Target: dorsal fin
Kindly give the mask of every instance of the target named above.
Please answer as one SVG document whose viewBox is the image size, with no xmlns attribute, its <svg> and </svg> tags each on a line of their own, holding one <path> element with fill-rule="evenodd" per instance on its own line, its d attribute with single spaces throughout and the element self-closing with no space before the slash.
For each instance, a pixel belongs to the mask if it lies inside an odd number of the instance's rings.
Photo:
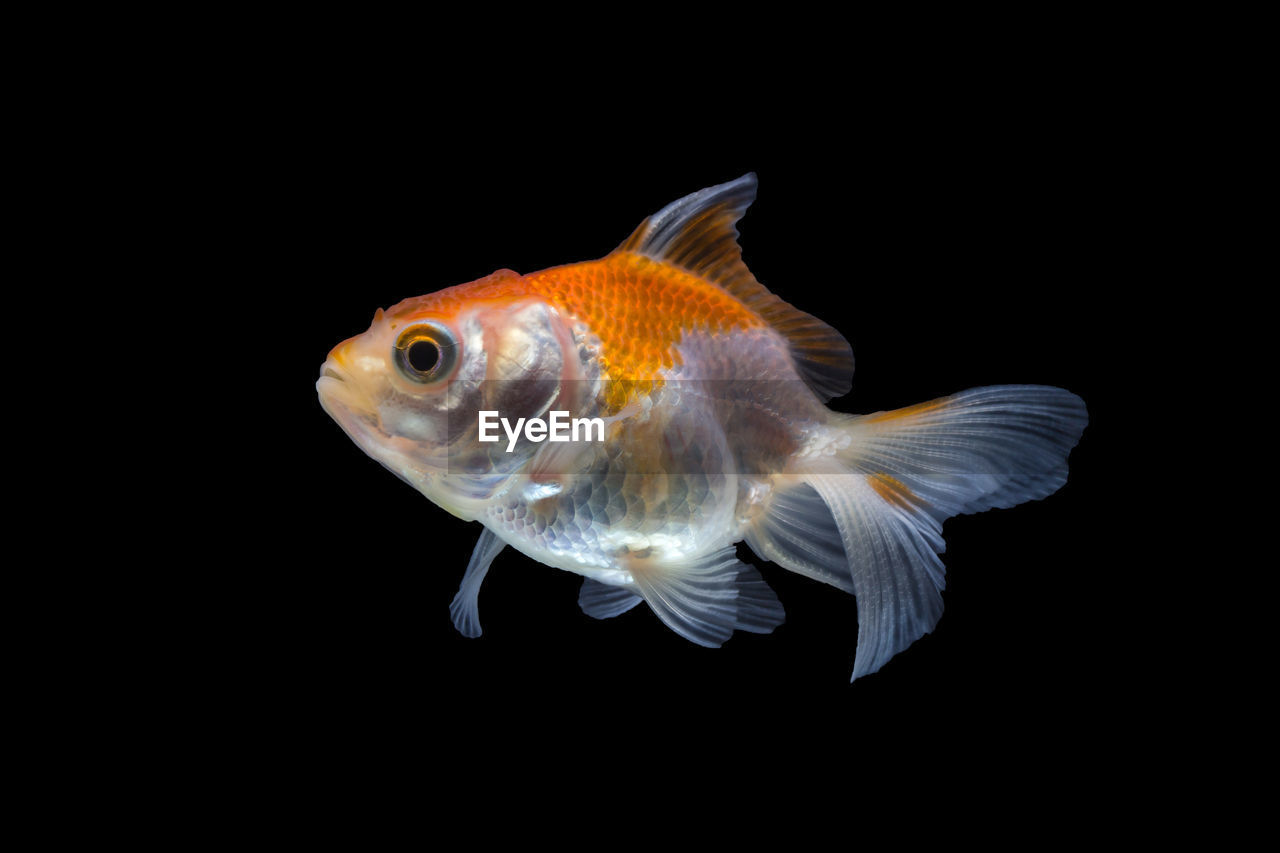
<svg viewBox="0 0 1280 853">
<path fill-rule="evenodd" d="M 787 304 L 758 282 L 742 260 L 736 224 L 755 198 L 757 183 L 755 173 L 749 173 L 733 181 L 701 190 L 672 203 L 644 221 L 616 251 L 632 252 L 678 266 L 724 288 L 788 339 L 799 373 L 824 401 L 848 392 L 852 386 L 853 362 L 852 348 L 840 333 L 820 320 Z"/>
</svg>

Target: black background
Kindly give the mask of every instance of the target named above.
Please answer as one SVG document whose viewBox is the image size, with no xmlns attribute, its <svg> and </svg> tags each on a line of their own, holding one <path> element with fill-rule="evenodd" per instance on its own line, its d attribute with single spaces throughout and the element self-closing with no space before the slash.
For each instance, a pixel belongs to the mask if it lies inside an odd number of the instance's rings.
<svg viewBox="0 0 1280 853">
<path fill-rule="evenodd" d="M 745 102 L 732 125 L 692 123 L 666 109 L 636 107 L 457 122 L 402 116 L 386 101 L 292 102 L 265 107 L 225 168 L 249 197 L 226 239 L 246 248 L 252 265 L 226 293 L 263 317 L 260 332 L 277 343 L 253 351 L 271 366 L 252 381 L 271 406 L 267 425 L 243 427 L 255 461 L 228 535 L 252 541 L 252 556 L 215 581 L 231 598 L 215 653 L 245 702 L 292 742 L 341 735 L 428 753 L 479 738 L 532 749 L 570 747 L 586 737 L 634 743 L 652 729 L 757 740 L 772 752 L 812 747 L 847 757 L 870 745 L 907 742 L 977 744 L 1015 754 L 1027 743 L 1068 752 L 1111 693 L 1099 653 L 1110 633 L 1097 580 L 1122 571 L 1099 540 L 1109 482 L 1104 457 L 1114 416 L 1111 304 L 1127 273 L 1115 256 L 1118 164 L 1103 149 L 1110 118 L 1073 102 L 1068 91 L 1015 91 L 980 97 L 942 90 L 927 102 L 876 101 L 841 116 L 800 108 L 754 113 Z M 479 596 L 483 637 L 468 640 L 453 630 L 447 610 L 480 529 L 437 508 L 364 455 L 320 409 L 313 385 L 330 347 L 368 327 L 374 309 L 508 267 L 522 273 L 606 254 L 646 216 L 678 197 L 748 171 L 759 174 L 758 199 L 739 226 L 746 263 L 769 289 L 841 330 L 853 345 L 857 365 L 852 393 L 830 405 L 845 413 L 891 409 L 983 384 L 1040 383 L 1065 387 L 1086 399 L 1091 424 L 1071 458 L 1070 482 L 1048 500 L 947 522 L 945 613 L 937 629 L 871 676 L 849 684 L 858 627 L 854 598 L 766 563 L 761 570 L 787 609 L 787 622 L 770 636 L 736 634 L 721 650 L 700 649 L 669 631 L 643 606 L 609 622 L 589 619 L 576 606 L 580 579 L 507 550 L 498 557 Z"/>
</svg>

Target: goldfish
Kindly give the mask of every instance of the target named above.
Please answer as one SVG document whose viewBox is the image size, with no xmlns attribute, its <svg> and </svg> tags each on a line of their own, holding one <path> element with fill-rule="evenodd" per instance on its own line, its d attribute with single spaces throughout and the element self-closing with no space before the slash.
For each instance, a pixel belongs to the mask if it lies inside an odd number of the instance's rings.
<svg viewBox="0 0 1280 853">
<path fill-rule="evenodd" d="M 643 603 L 670 629 L 701 646 L 719 647 L 736 631 L 769 633 L 784 622 L 784 608 L 757 568 L 737 558 L 741 541 L 759 558 L 849 593 L 857 599 L 857 640 L 851 681 L 875 672 L 939 623 L 945 583 L 943 524 L 948 518 L 1048 497 L 1067 481 L 1067 460 L 1089 421 L 1084 400 L 1062 388 L 1033 385 L 988 385 L 897 410 L 858 415 L 833 411 L 826 403 L 852 389 L 853 348 L 834 327 L 778 298 L 743 263 L 736 226 L 756 197 L 757 178 L 751 174 L 687 195 L 644 220 L 613 252 L 599 259 L 522 274 L 507 269 L 377 310 L 369 329 L 331 349 L 316 386 L 322 408 L 362 450 L 445 511 L 483 526 L 450 609 L 454 626 L 467 637 L 480 637 L 479 591 L 490 566 L 507 545 L 542 564 L 583 576 L 578 604 L 591 618 L 610 619 Z"/>
</svg>

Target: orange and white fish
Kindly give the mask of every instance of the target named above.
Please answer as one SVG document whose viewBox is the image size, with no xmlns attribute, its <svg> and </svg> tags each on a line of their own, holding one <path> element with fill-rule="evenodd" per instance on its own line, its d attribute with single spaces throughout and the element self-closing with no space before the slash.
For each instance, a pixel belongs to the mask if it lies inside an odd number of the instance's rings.
<svg viewBox="0 0 1280 853">
<path fill-rule="evenodd" d="M 857 596 L 859 627 L 853 679 L 875 671 L 938 623 L 943 607 L 942 523 L 952 516 L 1044 498 L 1067 481 L 1067 457 L 1088 422 L 1084 402 L 1066 390 L 1042 386 L 986 386 L 895 411 L 856 416 L 830 411 L 824 402 L 851 389 L 852 347 L 834 328 L 778 299 L 742 263 L 735 225 L 756 196 L 752 173 L 677 201 L 644 222 L 605 258 L 523 275 L 507 270 L 377 311 L 370 329 L 332 349 L 316 387 L 323 407 L 363 450 L 450 513 L 485 526 L 451 607 L 455 626 L 467 636 L 479 636 L 478 591 L 489 566 L 506 544 L 547 565 L 585 576 L 578 602 L 594 618 L 614 617 L 643 601 L 671 628 L 698 645 L 719 647 L 736 629 L 767 634 L 784 621 L 783 607 L 756 569 L 737 560 L 734 544 L 744 539 L 759 557 Z"/>
</svg>

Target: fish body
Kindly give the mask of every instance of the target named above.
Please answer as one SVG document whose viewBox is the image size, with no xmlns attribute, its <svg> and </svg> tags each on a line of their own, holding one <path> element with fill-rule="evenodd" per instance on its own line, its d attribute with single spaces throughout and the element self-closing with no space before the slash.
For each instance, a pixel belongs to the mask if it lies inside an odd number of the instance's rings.
<svg viewBox="0 0 1280 853">
<path fill-rule="evenodd" d="M 853 350 L 836 329 L 782 301 L 759 283 L 742 262 L 735 225 L 755 196 L 754 174 L 681 199 L 646 220 L 608 257 L 523 275 L 507 270 L 377 311 L 370 330 L 333 348 L 317 385 L 322 405 L 361 448 L 444 509 L 485 526 L 451 608 L 455 624 L 467 636 L 479 635 L 478 592 L 488 567 L 506 544 L 548 565 L 584 576 L 579 602 L 588 615 L 607 619 L 644 602 L 671 628 L 701 646 L 719 646 L 736 630 L 767 633 L 784 620 L 782 605 L 755 569 L 737 560 L 734 544 L 744 539 L 758 556 L 857 596 L 860 627 L 853 678 L 873 672 L 935 625 L 942 612 L 942 522 L 948 517 L 1048 496 L 1066 481 L 1066 459 L 1088 421 L 1083 401 L 1065 390 L 1041 386 L 991 386 L 903 409 L 858 416 L 834 412 L 825 403 L 852 387 Z M 525 424 L 557 412 L 601 421 L 600 439 L 556 441 L 533 430 L 485 441 L 480 426 L 485 411 Z"/>
</svg>

